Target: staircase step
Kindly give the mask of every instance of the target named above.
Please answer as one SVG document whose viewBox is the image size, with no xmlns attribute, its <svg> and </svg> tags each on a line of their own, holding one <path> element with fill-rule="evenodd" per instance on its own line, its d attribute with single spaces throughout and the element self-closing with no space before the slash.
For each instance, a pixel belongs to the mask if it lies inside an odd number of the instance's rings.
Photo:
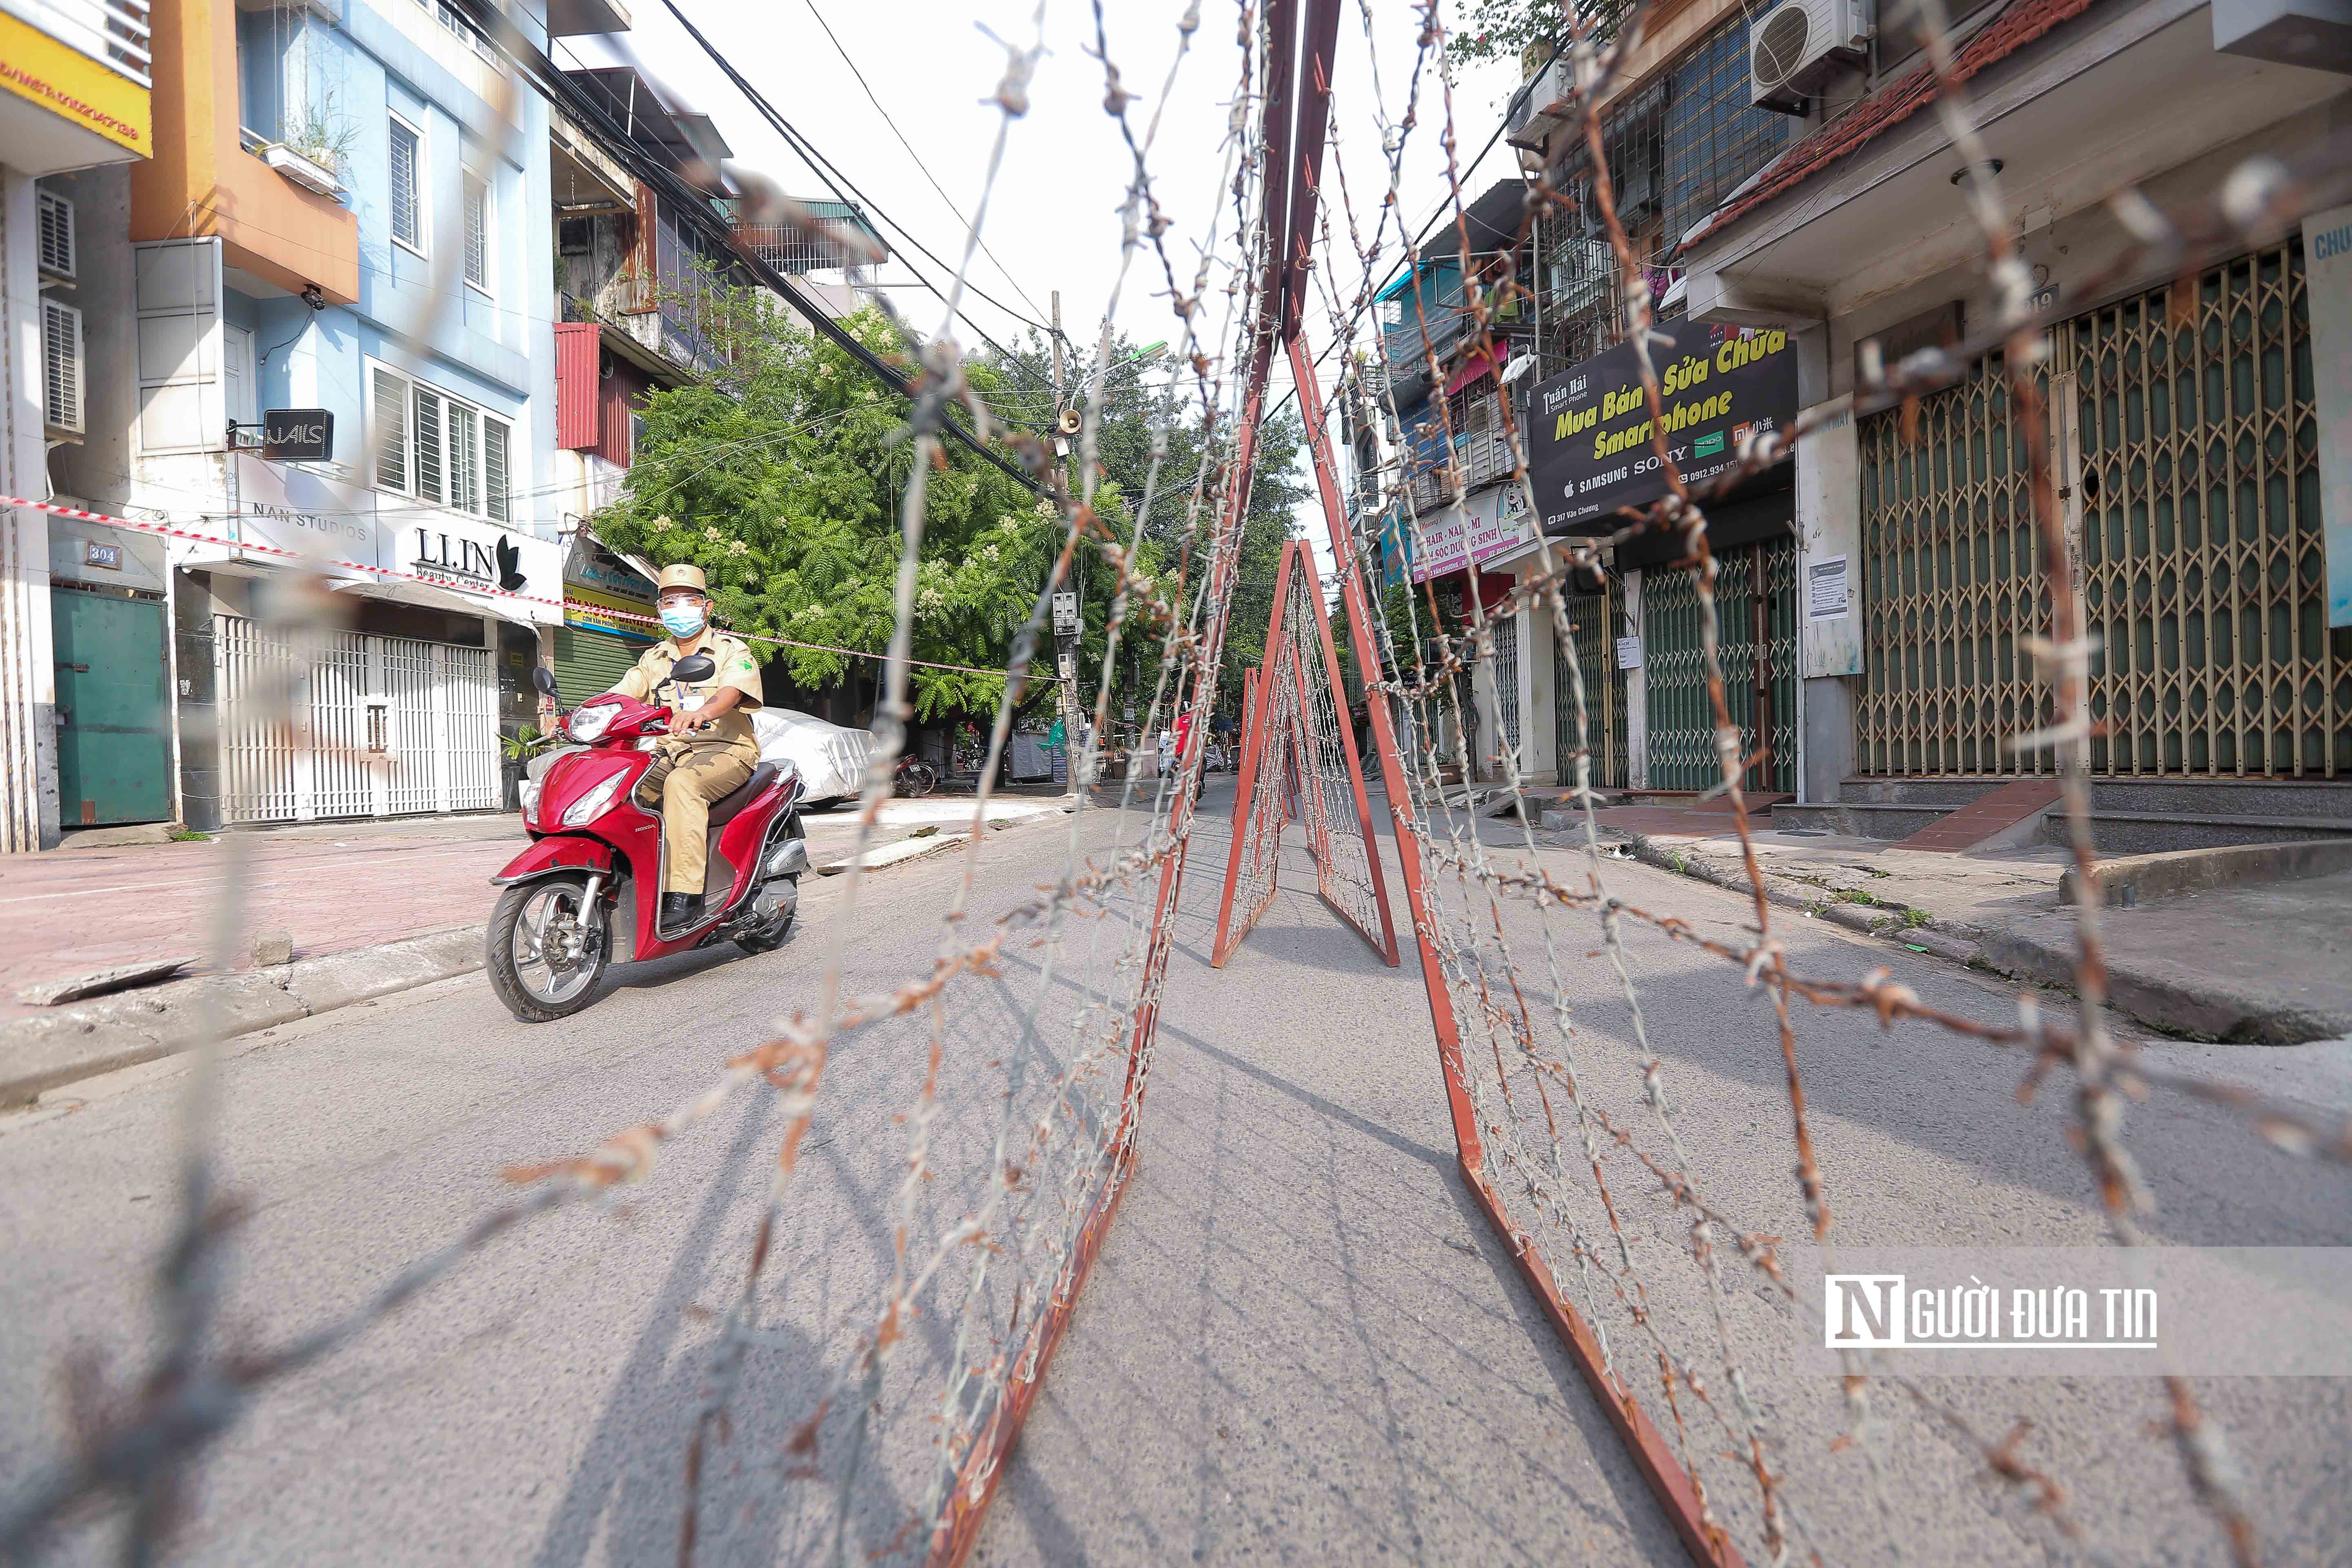
<svg viewBox="0 0 2352 1568">
<path fill-rule="evenodd" d="M 1811 805 L 1777 804 L 1771 812 L 1771 825 L 1776 830 L 1815 829 L 1847 836 L 1891 842 L 1904 839 L 1947 816 L 1949 808 L 1940 805 L 1848 804 L 1841 802 Z"/>
<path fill-rule="evenodd" d="M 2172 850 L 2352 837 L 2352 818 L 2338 816 L 2293 816 L 2282 815 L 2226 816 L 2202 813 L 2094 810 L 2091 819 L 2094 839 L 2103 856 L 2150 854 Z M 2053 810 L 2044 818 L 2042 831 L 2045 842 L 2063 845 L 2068 842 L 2065 814 Z"/>
<path fill-rule="evenodd" d="M 2060 783 L 2054 778 L 2026 777 L 2000 787 L 1955 810 L 1901 841 L 1902 848 L 1958 854 L 2044 810 L 2060 797 Z"/>
</svg>

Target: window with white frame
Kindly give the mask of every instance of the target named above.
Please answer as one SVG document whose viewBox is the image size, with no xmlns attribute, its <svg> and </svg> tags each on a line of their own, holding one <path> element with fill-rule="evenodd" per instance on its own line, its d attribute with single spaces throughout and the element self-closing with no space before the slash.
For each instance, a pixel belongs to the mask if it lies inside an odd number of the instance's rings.
<svg viewBox="0 0 2352 1568">
<path fill-rule="evenodd" d="M 420 182 L 425 164 L 422 132 L 394 115 L 389 120 L 390 142 L 388 204 L 392 237 L 397 242 L 423 255 L 426 244 Z"/>
<path fill-rule="evenodd" d="M 487 179 L 469 169 L 462 172 L 465 242 L 464 265 L 466 282 L 487 294 L 491 291 L 491 252 L 492 214 L 490 188 Z"/>
<path fill-rule="evenodd" d="M 379 365 L 371 364 L 371 416 L 377 456 L 373 476 L 377 489 L 396 491 L 457 512 L 508 522 L 511 425 L 478 406 Z"/>
<path fill-rule="evenodd" d="M 476 24 L 448 0 L 440 0 L 436 8 L 440 25 L 454 37 L 464 42 L 483 58 L 494 64 L 498 63 L 498 54 L 490 40 Z"/>
</svg>

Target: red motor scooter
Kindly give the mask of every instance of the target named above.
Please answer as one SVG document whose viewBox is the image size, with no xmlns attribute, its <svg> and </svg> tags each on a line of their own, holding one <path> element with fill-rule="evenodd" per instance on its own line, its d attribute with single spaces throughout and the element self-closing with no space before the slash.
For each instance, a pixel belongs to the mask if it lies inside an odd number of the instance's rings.
<svg viewBox="0 0 2352 1568">
<path fill-rule="evenodd" d="M 635 805 L 633 795 L 673 710 L 607 693 L 581 705 L 565 721 L 565 734 L 586 750 L 562 756 L 548 772 L 524 817 L 533 843 L 491 880 L 501 889 L 487 934 L 487 964 L 494 993 L 520 1022 L 541 1022 L 565 1016 L 589 1005 L 608 963 L 651 959 L 730 939 L 752 954 L 780 947 L 796 915 L 797 879 L 810 867 L 797 806 L 804 786 L 791 765 L 761 762 L 747 783 L 710 806 L 708 864 L 701 912 L 684 929 L 661 929 L 659 919 L 665 853 L 661 818 Z M 706 655 L 679 660 L 665 688 L 707 680 L 717 668 Z M 541 666 L 532 673 L 539 690 L 553 695 L 553 676 Z"/>
</svg>

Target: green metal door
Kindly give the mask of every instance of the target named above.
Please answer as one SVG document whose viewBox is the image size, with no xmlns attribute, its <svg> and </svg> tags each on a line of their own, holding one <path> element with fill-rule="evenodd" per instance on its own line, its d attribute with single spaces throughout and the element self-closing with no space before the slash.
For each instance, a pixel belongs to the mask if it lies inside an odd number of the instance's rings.
<svg viewBox="0 0 2352 1568">
<path fill-rule="evenodd" d="M 1769 708 L 1766 731 L 1769 752 L 1760 773 L 1751 766 L 1743 788 L 1792 794 L 1795 784 L 1795 542 L 1786 537 L 1725 551 L 1718 556 L 1716 592 L 1719 661 L 1729 717 L 1740 732 L 1741 755 L 1753 763 L 1759 753 L 1759 708 Z M 1644 574 L 1643 597 L 1649 790 L 1703 792 L 1719 787 L 1724 780 L 1716 750 L 1714 709 L 1706 677 L 1701 606 L 1690 571 L 1661 568 Z"/>
<path fill-rule="evenodd" d="M 1580 732 L 1569 661 L 1555 639 L 1555 703 L 1559 783 L 1573 784 L 1576 751 L 1580 742 L 1590 747 L 1591 784 L 1600 789 L 1622 789 L 1627 784 L 1627 696 L 1624 674 L 1616 667 L 1615 640 L 1620 587 L 1611 579 L 1599 595 L 1570 596 L 1568 608 L 1576 655 L 1585 689 L 1585 723 Z"/>
<path fill-rule="evenodd" d="M 68 826 L 163 821 L 172 816 L 170 712 L 163 603 L 56 587 L 51 594 L 59 724 L 58 729 L 61 821 Z"/>
<path fill-rule="evenodd" d="M 556 628 L 552 672 L 557 679 L 560 702 L 568 708 L 614 688 L 634 666 L 646 648 L 652 646 L 650 640 L 636 640 L 593 628 L 567 626 Z"/>
</svg>

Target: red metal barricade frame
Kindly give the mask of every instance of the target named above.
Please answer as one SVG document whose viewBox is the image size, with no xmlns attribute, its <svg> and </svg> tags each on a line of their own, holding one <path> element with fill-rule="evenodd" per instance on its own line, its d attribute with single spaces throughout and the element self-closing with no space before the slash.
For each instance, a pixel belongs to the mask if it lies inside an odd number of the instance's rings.
<svg viewBox="0 0 2352 1568">
<path fill-rule="evenodd" d="M 1222 969 L 1273 900 L 1281 831 L 1295 816 L 1307 825 L 1322 900 L 1391 967 L 1400 963 L 1400 950 L 1385 885 L 1361 762 L 1339 696 L 1345 689 L 1311 550 L 1304 540 L 1291 540 L 1280 558 L 1266 638 L 1265 664 L 1247 684 L 1249 695 L 1234 813 L 1233 838 L 1210 963 Z M 1380 929 L 1375 935 L 1331 892 L 1339 852 L 1332 823 L 1327 815 L 1319 784 L 1319 761 L 1307 719 L 1312 701 L 1308 671 L 1289 656 L 1294 573 L 1305 573 L 1309 584 L 1302 595 L 1315 619 L 1323 675 L 1339 712 L 1339 731 Z M 1243 871 L 1255 855 L 1267 857 L 1264 894 L 1248 910 L 1234 910 Z M 1256 821 L 1260 790 L 1275 790 L 1269 820 Z M 1283 702 L 1275 683 L 1286 679 L 1297 684 L 1294 700 Z M 1304 812 L 1295 814 L 1286 807 L 1294 787 Z"/>
</svg>

